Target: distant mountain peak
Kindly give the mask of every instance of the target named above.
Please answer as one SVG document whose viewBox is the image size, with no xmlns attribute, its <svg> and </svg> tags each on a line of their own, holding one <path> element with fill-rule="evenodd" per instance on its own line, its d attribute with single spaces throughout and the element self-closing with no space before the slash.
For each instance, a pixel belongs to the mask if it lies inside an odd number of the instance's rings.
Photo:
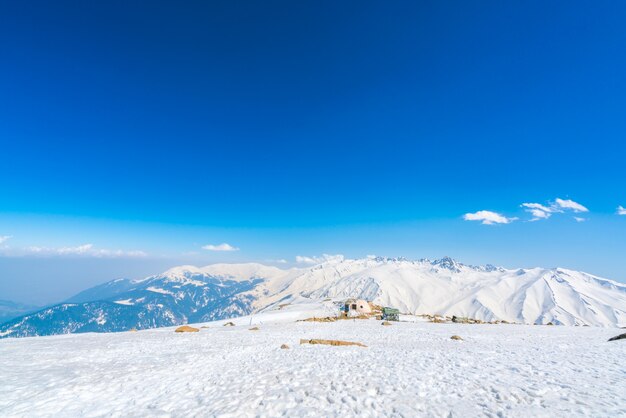
<svg viewBox="0 0 626 418">
<path fill-rule="evenodd" d="M 377 256 L 368 256 L 365 260 L 370 260 L 381 263 L 392 263 L 405 262 L 409 261 L 407 258 L 403 257 L 397 257 Z"/>
<path fill-rule="evenodd" d="M 448 256 L 444 256 L 444 257 L 438 260 L 432 261 L 432 265 L 458 273 L 464 265 L 458 262 L 452 258 Z"/>
</svg>

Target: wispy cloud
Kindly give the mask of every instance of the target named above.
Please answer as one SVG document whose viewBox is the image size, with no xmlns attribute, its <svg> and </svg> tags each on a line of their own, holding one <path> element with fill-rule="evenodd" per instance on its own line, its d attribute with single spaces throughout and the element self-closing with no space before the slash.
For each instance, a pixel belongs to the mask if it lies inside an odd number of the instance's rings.
<svg viewBox="0 0 626 418">
<path fill-rule="evenodd" d="M 537 203 L 523 203 L 522 206 L 526 208 L 533 209 L 541 210 L 541 211 L 549 213 L 553 211 L 553 208 L 545 206 L 545 205 Z"/>
<path fill-rule="evenodd" d="M 518 219 L 519 218 L 509 218 L 505 216 L 498 213 L 486 210 L 482 210 L 474 213 L 468 213 L 463 216 L 463 219 L 467 221 L 479 221 L 485 225 L 504 224 L 508 224 Z"/>
<path fill-rule="evenodd" d="M 27 256 L 31 255 L 38 256 L 78 256 L 85 257 L 108 258 L 142 257 L 149 255 L 146 252 L 137 250 L 128 251 L 124 250 L 116 250 L 97 248 L 92 244 L 84 244 L 79 246 L 69 247 L 54 247 L 32 246 L 21 249 L 13 249 L 9 255 L 22 256 Z"/>
<path fill-rule="evenodd" d="M 533 216 L 532 222 L 533 221 L 544 219 L 548 219 L 551 215 L 551 212 L 546 212 L 539 209 L 530 209 L 529 211 Z"/>
<path fill-rule="evenodd" d="M 311 257 L 298 255 L 295 257 L 296 263 L 303 264 L 308 264 L 310 265 L 319 264 L 330 261 L 342 261 L 344 258 L 344 256 L 339 254 L 335 255 L 324 254 L 321 256 L 315 256 Z"/>
<path fill-rule="evenodd" d="M 282 264 L 286 264 L 289 262 L 285 259 L 269 259 L 264 261 L 271 263 Z"/>
<path fill-rule="evenodd" d="M 221 244 L 215 245 L 209 244 L 202 246 L 202 249 L 210 251 L 222 251 L 226 252 L 233 251 L 239 251 L 239 248 L 233 246 L 227 243 L 223 243 Z"/>
<path fill-rule="evenodd" d="M 2 244 L 11 238 L 12 238 L 12 236 L 6 235 L 4 236 L 0 236 L 0 244 Z"/>
<path fill-rule="evenodd" d="M 555 201 L 556 205 L 561 208 L 563 209 L 567 209 L 572 210 L 577 213 L 584 212 L 589 212 L 589 209 L 588 209 L 584 206 L 574 201 L 569 199 L 566 200 L 558 198 Z"/>
<path fill-rule="evenodd" d="M 314 257 L 302 256 L 298 255 L 295 257 L 296 263 L 303 264 L 317 264 L 323 262 L 323 260 L 318 257 Z"/>
<path fill-rule="evenodd" d="M 61 247 L 57 248 L 41 247 L 35 246 L 27 247 L 26 250 L 32 253 L 41 254 L 71 255 L 81 255 L 86 254 L 93 251 L 93 244 L 85 244 L 74 247 Z"/>
<path fill-rule="evenodd" d="M 588 220 L 586 218 L 578 217 L 574 216 L 573 219 L 577 222 L 584 222 Z"/>
<path fill-rule="evenodd" d="M 554 211 L 554 208 L 550 207 L 537 203 L 523 203 L 521 206 L 525 208 L 526 211 L 530 213 L 533 217 L 530 221 L 535 221 L 547 219 L 551 216 Z"/>
<path fill-rule="evenodd" d="M 617 210 L 617 214 L 619 215 L 626 216 L 626 208 L 625 208 L 622 206 L 618 206 Z"/>
<path fill-rule="evenodd" d="M 533 216 L 530 220 L 532 223 L 533 221 L 546 220 L 556 213 L 563 213 L 567 211 L 572 211 L 576 213 L 582 213 L 589 212 L 589 209 L 581 204 L 569 199 L 568 200 L 558 198 L 553 202 L 551 202 L 546 205 L 538 203 L 523 203 L 521 206 L 529 213 Z"/>
</svg>

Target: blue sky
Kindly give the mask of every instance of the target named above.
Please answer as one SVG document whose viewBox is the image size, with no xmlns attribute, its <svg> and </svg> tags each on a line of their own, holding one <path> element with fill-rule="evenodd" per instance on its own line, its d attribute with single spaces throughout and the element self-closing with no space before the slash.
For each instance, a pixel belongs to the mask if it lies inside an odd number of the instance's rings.
<svg viewBox="0 0 626 418">
<path fill-rule="evenodd" d="M 0 52 L 5 64 L 0 69 L 0 298 L 45 304 L 112 277 L 147 275 L 180 263 L 286 260 L 340 253 L 352 257 L 376 254 L 414 258 L 452 256 L 468 263 L 490 263 L 508 266 L 566 266 L 619 280 L 626 281 L 626 216 L 618 215 L 618 206 L 625 206 L 626 104 L 626 4 L 619 2 L 479 2 L 221 2 L 105 2 L 5 3 L 0 6 Z M 557 199 L 580 203 L 586 211 L 559 205 Z M 217 246 L 225 243 L 238 251 L 213 251 Z M 546 219 L 533 220 L 532 208 Z"/>
</svg>

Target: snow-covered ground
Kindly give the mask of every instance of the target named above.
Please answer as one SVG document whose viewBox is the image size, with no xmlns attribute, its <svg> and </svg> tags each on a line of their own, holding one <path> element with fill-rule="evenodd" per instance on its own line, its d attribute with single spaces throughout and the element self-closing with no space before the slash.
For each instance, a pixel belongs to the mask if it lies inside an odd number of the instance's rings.
<svg viewBox="0 0 626 418">
<path fill-rule="evenodd" d="M 626 354 L 626 341 L 606 342 L 621 330 L 590 327 L 438 324 L 416 321 L 383 326 L 377 320 L 345 320 L 332 323 L 293 322 L 304 313 L 285 307 L 284 311 L 236 319 L 236 327 L 223 327 L 224 321 L 205 324 L 199 333 L 173 333 L 174 328 L 107 334 L 84 334 L 0 340 L 0 416 L 229 416 L 365 416 L 463 416 L 563 417 L 580 416 L 626 416 L 626 373 L 622 364 Z M 299 345 L 300 338 L 336 339 L 363 342 L 368 348 Z M 464 338 L 462 342 L 449 339 L 456 334 Z M 249 331 L 250 324 L 257 325 L 260 331 Z M 322 313 L 323 309 L 312 307 L 310 312 Z M 288 344 L 291 349 L 280 349 L 281 344 Z"/>
</svg>

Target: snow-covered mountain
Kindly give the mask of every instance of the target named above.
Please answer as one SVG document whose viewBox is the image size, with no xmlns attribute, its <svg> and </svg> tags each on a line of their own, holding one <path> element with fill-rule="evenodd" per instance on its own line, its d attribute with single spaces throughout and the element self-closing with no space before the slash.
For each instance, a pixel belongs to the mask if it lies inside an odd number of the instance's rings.
<svg viewBox="0 0 626 418">
<path fill-rule="evenodd" d="M 158 327 L 191 322 L 203 322 L 251 313 L 252 297 L 246 293 L 270 277 L 267 273 L 275 272 L 272 267 L 249 264 L 245 265 L 210 266 L 202 270 L 192 266 L 177 267 L 158 275 L 139 280 L 118 279 L 82 292 L 63 303 L 11 320 L 0 326 L 0 337 L 44 335 L 85 332 L 110 332 Z"/>
<path fill-rule="evenodd" d="M 431 261 L 426 259 L 414 261 L 403 259 L 371 257 L 355 260 L 336 258 L 309 268 L 284 270 L 259 264 L 216 264 L 205 267 L 183 266 L 140 280 L 119 279 L 87 290 L 71 298 L 68 302 L 17 318 L 0 326 L 0 337 L 42 335 L 91 331 L 104 332 L 146 328 L 223 319 L 275 308 L 279 304 L 308 302 L 317 300 L 356 297 L 399 308 L 403 313 L 453 315 L 469 317 L 485 321 L 502 320 L 519 323 L 606 326 L 626 326 L 626 285 L 584 273 L 560 268 L 548 269 L 541 268 L 512 270 L 491 266 L 468 266 L 449 258 Z"/>
<path fill-rule="evenodd" d="M 283 304 L 296 294 L 316 299 L 356 297 L 374 301 L 379 304 L 396 307 L 407 313 L 453 315 L 470 317 L 485 321 L 502 320 L 521 323 L 608 326 L 626 326 L 626 285 L 584 273 L 560 268 L 548 269 L 541 268 L 512 270 L 491 266 L 468 266 L 446 257 L 435 261 L 425 260 L 411 261 L 402 259 L 370 258 L 321 264 L 299 274 L 269 300 L 281 299 Z M 267 304 L 267 298 L 258 301 Z"/>
</svg>

